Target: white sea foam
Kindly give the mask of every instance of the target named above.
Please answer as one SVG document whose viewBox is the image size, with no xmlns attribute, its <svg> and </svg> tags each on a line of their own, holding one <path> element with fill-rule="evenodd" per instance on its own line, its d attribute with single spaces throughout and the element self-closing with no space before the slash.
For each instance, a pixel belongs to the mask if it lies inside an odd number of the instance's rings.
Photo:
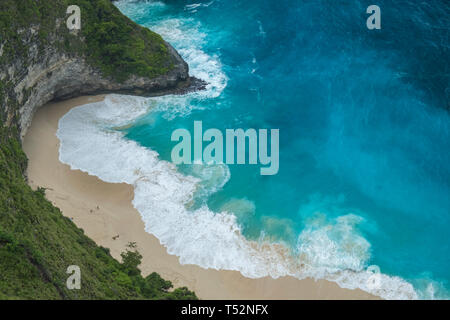
<svg viewBox="0 0 450 320">
<path fill-rule="evenodd" d="M 221 189 L 229 180 L 231 176 L 230 171 L 228 166 L 224 164 L 192 164 L 190 170 L 190 175 L 191 175 L 199 179 L 199 183 L 197 185 L 197 191 L 195 196 L 205 202 L 209 196 L 215 193 Z"/>
<path fill-rule="evenodd" d="M 198 100 L 209 99 L 218 97 L 227 86 L 228 79 L 226 75 L 223 71 L 222 65 L 218 56 L 213 56 L 206 54 L 202 48 L 203 40 L 206 35 L 200 31 L 200 26 L 191 19 L 174 19 L 161 21 L 153 25 L 149 25 L 154 31 L 159 33 L 168 41 L 177 48 L 177 50 L 183 58 L 189 65 L 191 75 L 207 82 L 206 90 L 190 93 L 184 96 L 170 95 L 158 98 L 157 100 L 156 111 L 164 111 L 164 117 L 169 120 L 179 116 L 185 116 L 195 109 L 199 109 L 204 108 L 198 103 Z"/>
<path fill-rule="evenodd" d="M 192 12 L 197 12 L 197 9 L 200 8 L 208 7 L 214 3 L 214 1 L 212 1 L 208 3 L 200 3 L 190 4 L 185 6 L 185 10 Z"/>
<path fill-rule="evenodd" d="M 206 90 L 196 94 L 206 98 L 213 98 L 219 96 L 227 84 L 227 78 L 222 69 L 222 65 L 218 56 L 211 56 L 205 53 L 202 49 L 202 45 L 206 34 L 200 31 L 200 25 L 191 19 L 168 19 L 151 26 L 152 29 L 162 35 L 168 41 L 175 46 L 180 54 L 186 61 L 189 65 L 191 74 L 200 79 L 205 80 L 208 84 Z"/>
<path fill-rule="evenodd" d="M 363 218 L 350 214 L 338 217 L 334 223 L 323 223 L 321 218 L 315 221 L 309 221 L 307 226 L 298 237 L 298 251 L 304 263 L 316 270 L 321 270 L 331 272 L 337 272 L 343 269 L 362 271 L 366 265 L 370 257 L 370 245 L 368 241 L 356 233 L 354 228 Z"/>
<path fill-rule="evenodd" d="M 213 98 L 219 96 L 226 86 L 228 80 L 223 70 L 219 57 L 215 55 L 211 56 L 204 52 L 202 48 L 206 35 L 201 29 L 201 25 L 193 19 L 185 18 L 171 18 L 169 19 L 152 21 L 144 25 L 161 35 L 164 39 L 173 45 L 184 59 L 189 65 L 191 75 L 207 82 L 207 90 L 188 95 L 188 97 L 203 98 Z M 130 5 L 135 0 L 121 0 L 116 5 L 122 10 L 136 18 L 148 13 L 148 8 L 156 8 L 165 7 L 164 3 L 157 1 L 148 1 L 144 6 Z M 192 7 L 207 7 L 214 3 L 214 1 L 204 4 L 193 4 Z"/>
<path fill-rule="evenodd" d="M 337 282 L 341 287 L 351 289 L 360 289 L 386 299 L 417 299 L 418 297 L 412 285 L 399 277 L 393 277 L 380 273 L 378 287 L 371 286 L 371 280 L 374 274 L 367 271 L 366 267 L 370 257 L 370 243 L 355 231 L 355 227 L 364 219 L 354 214 L 348 214 L 337 218 L 331 222 L 319 218 L 314 221 L 308 221 L 308 225 L 298 237 L 298 253 L 304 268 L 303 273 L 317 279 L 325 279 Z"/>
</svg>

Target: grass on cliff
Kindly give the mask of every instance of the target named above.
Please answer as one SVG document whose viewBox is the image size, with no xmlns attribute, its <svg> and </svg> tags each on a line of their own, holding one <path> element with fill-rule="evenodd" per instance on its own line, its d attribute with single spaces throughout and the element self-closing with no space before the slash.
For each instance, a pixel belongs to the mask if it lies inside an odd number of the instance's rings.
<svg viewBox="0 0 450 320">
<path fill-rule="evenodd" d="M 17 55 L 27 56 L 28 50 L 22 41 L 31 26 L 35 27 L 35 36 L 42 51 L 49 44 L 65 51 L 69 55 L 84 55 L 88 61 L 99 68 L 104 74 L 112 77 L 118 81 L 123 81 L 134 75 L 152 78 L 165 74 L 173 68 L 173 59 L 160 35 L 138 25 L 122 14 L 113 4 L 111 0 L 0 0 L 0 44 L 4 53 L 0 57 L 0 63 L 5 63 L 13 61 Z M 78 5 L 81 10 L 81 31 L 77 34 L 69 32 L 66 26 L 66 22 L 69 16 L 66 12 L 68 5 Z"/>
<path fill-rule="evenodd" d="M 27 165 L 27 159 L 21 148 L 20 143 L 8 129 L 0 127 L 0 299 L 196 299 L 196 295 L 185 288 L 179 288 L 169 293 L 172 283 L 162 279 L 156 272 L 144 278 L 138 267 L 142 258 L 132 245 L 122 256 L 122 264 L 112 258 L 107 249 L 98 246 L 79 229 L 71 220 L 67 218 L 45 198 L 45 192 L 42 188 L 34 191 L 28 186 L 23 175 Z M 70 290 L 66 288 L 66 282 L 69 275 L 66 271 L 69 265 L 78 265 L 81 270 L 81 290 Z"/>
</svg>

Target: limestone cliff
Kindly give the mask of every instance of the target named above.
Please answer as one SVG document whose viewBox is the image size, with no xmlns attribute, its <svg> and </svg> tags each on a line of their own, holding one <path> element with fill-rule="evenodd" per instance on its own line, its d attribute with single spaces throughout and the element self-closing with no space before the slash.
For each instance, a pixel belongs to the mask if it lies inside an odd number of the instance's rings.
<svg viewBox="0 0 450 320">
<path fill-rule="evenodd" d="M 32 37 L 30 43 L 30 58 L 36 63 L 29 63 L 19 60 L 8 67 L 6 76 L 13 84 L 13 92 L 10 92 L 9 99 L 16 99 L 20 106 L 19 111 L 19 124 L 22 137 L 25 133 L 37 108 L 54 99 L 64 99 L 80 95 L 112 92 L 119 93 L 126 93 L 138 95 L 149 95 L 165 93 L 176 88 L 188 86 L 190 81 L 188 74 L 188 67 L 175 50 L 168 44 L 174 63 L 174 68 L 166 74 L 153 78 L 133 76 L 123 82 L 119 82 L 108 76 L 104 76 L 100 70 L 87 63 L 85 58 L 81 56 L 70 56 L 51 47 L 47 47 L 41 55 L 32 44 Z M 12 114 L 7 117 L 12 120 Z M 8 100 L 4 106 L 8 107 Z"/>
</svg>

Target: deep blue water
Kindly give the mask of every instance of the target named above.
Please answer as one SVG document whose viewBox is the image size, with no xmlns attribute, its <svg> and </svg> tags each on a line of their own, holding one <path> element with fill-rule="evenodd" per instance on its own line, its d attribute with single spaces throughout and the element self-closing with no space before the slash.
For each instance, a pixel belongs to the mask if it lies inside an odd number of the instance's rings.
<svg viewBox="0 0 450 320">
<path fill-rule="evenodd" d="M 219 77 L 217 69 L 227 77 L 227 86 L 217 98 L 187 100 L 186 112 L 155 111 L 127 130 L 127 137 L 159 152 L 162 159 L 170 160 L 170 152 L 175 143 L 170 141 L 171 132 L 179 127 L 192 130 L 194 120 L 202 120 L 204 128 L 280 128 L 280 170 L 277 176 L 259 176 L 259 166 L 230 166 L 231 177 L 224 187 L 213 194 L 199 196 L 198 203 L 206 203 L 212 211 L 231 210 L 236 215 L 246 237 L 257 240 L 263 234 L 274 241 L 284 241 L 295 251 L 300 249 L 303 231 L 325 228 L 327 237 L 345 249 L 337 250 L 333 267 L 356 269 L 378 264 L 382 273 L 399 276 L 411 282 L 426 298 L 426 288 L 432 282 L 436 297 L 446 297 L 450 278 L 450 242 L 448 238 L 450 226 L 450 3 L 443 0 L 425 1 L 377 1 L 382 13 L 382 30 L 368 30 L 366 25 L 368 1 L 285 0 L 205 1 L 122 1 L 116 5 L 134 21 L 163 34 L 196 69 L 201 69 L 202 63 L 212 79 Z M 327 243 L 318 242 L 310 245 L 322 247 L 310 250 L 328 250 Z M 195 62 L 200 52 L 210 58 L 207 62 Z M 183 173 L 195 175 L 191 167 L 179 167 Z M 339 217 L 353 217 L 343 225 Z"/>
</svg>

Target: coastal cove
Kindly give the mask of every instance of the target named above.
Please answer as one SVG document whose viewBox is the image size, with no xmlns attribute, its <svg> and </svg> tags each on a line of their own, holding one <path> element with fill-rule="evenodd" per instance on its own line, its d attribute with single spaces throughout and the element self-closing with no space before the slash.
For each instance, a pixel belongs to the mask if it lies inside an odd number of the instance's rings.
<svg viewBox="0 0 450 320">
<path fill-rule="evenodd" d="M 131 204 L 134 196 L 132 187 L 125 184 L 111 184 L 78 170 L 74 170 L 59 161 L 59 142 L 55 134 L 61 117 L 74 107 L 103 100 L 104 96 L 89 96 L 48 104 L 38 110 L 24 139 L 24 149 L 29 159 L 27 174 L 30 185 L 34 188 L 38 186 L 46 188 L 46 195 L 53 204 L 61 209 L 64 215 L 70 218 L 98 244 L 110 249 L 112 256 L 119 259 L 128 242 L 136 242 L 143 259 L 140 268 L 144 275 L 157 271 L 162 277 L 171 280 L 175 287 L 186 286 L 195 292 L 200 299 L 378 299 L 373 296 L 360 290 L 350 290 L 341 288 L 335 283 L 324 280 L 303 279 L 299 280 L 291 277 L 251 279 L 245 277 L 236 271 L 204 269 L 194 265 L 182 265 L 176 256 L 170 255 L 155 237 L 145 231 L 144 224 L 139 214 Z"/>
<path fill-rule="evenodd" d="M 0 299 L 151 299 L 161 300 L 212 299 L 216 300 L 377 299 L 450 299 L 450 82 L 450 2 L 443 0 L 378 1 L 376 8 L 382 24 L 369 26 L 367 3 L 357 0 L 335 5 L 333 1 L 261 0 L 190 0 L 176 1 L 140 0 L 0 0 Z M 73 30 L 65 24 L 68 4 L 79 8 L 81 29 Z M 70 267 L 81 270 L 81 288 L 75 291 L 66 281 Z M 185 308 L 186 313 L 213 313 L 212 309 L 193 309 Z"/>
</svg>

